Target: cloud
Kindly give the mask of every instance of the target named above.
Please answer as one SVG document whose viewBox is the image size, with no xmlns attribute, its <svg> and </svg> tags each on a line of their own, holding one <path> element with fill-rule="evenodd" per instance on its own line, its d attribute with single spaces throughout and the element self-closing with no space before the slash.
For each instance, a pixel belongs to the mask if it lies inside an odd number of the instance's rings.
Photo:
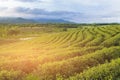
<svg viewBox="0 0 120 80">
<path fill-rule="evenodd" d="M 16 1 L 25 2 L 43 2 L 40 0 L 18 0 Z"/>
<path fill-rule="evenodd" d="M 0 11 L 3 11 L 9 8 L 5 7 L 0 7 Z"/>
<path fill-rule="evenodd" d="M 7 0 L 0 0 L 0 1 L 4 2 L 5 1 L 9 1 Z"/>
<path fill-rule="evenodd" d="M 70 0 L 66 2 L 66 0 L 0 0 L 0 16 L 12 16 L 30 18 L 57 18 L 70 20 L 76 22 L 102 22 L 106 21 L 110 22 L 114 21 L 118 22 L 119 19 L 117 18 L 120 18 L 120 4 L 119 6 L 120 0 L 87 0 Z M 8 13 L 10 14 L 7 14 Z"/>
<path fill-rule="evenodd" d="M 32 9 L 30 8 L 16 7 L 18 8 L 14 8 L 14 11 L 18 13 L 22 13 L 32 15 L 36 17 L 40 17 L 49 18 L 54 18 L 67 19 L 72 16 L 80 15 L 81 13 L 76 12 L 62 11 L 49 11 L 42 9 L 36 8 Z"/>
</svg>

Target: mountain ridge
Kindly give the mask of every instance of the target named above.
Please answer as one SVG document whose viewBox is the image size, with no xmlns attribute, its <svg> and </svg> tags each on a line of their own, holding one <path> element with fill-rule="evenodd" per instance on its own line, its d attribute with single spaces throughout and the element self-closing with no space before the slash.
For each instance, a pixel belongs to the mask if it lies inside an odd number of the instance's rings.
<svg viewBox="0 0 120 80">
<path fill-rule="evenodd" d="M 36 19 L 28 19 L 20 17 L 0 17 L 0 23 L 74 23 L 63 19 L 46 19 L 42 18 Z"/>
</svg>

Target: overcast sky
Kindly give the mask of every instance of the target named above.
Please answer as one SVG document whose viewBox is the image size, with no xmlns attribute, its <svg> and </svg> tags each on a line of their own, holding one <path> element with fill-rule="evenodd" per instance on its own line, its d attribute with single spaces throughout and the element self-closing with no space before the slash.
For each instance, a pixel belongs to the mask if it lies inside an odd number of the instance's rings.
<svg viewBox="0 0 120 80">
<path fill-rule="evenodd" d="M 89 22 L 93 23 L 98 22 L 120 22 L 120 0 L 0 0 L 0 17 L 15 17 L 32 18 L 46 18 L 61 19 L 68 20 L 80 23 L 84 23 L 84 22 L 88 23 Z"/>
</svg>

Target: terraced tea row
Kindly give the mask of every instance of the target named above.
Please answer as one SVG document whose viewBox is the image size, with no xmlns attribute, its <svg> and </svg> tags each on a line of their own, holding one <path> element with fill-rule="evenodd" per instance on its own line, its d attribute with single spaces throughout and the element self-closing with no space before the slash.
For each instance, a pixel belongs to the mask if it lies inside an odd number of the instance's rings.
<svg viewBox="0 0 120 80">
<path fill-rule="evenodd" d="M 115 70 L 119 68 L 120 48 L 120 27 L 118 26 L 111 26 L 107 25 L 109 26 L 89 26 L 85 27 L 71 28 L 66 31 L 63 32 L 45 33 L 39 36 L 32 38 L 28 40 L 18 40 L 17 38 L 16 42 L 12 43 L 5 44 L 0 46 L 0 62 L 0 73 L 0 77 L 4 77 L 1 74 L 5 74 L 7 75 L 11 73 L 12 75 L 6 76 L 8 80 L 11 80 L 8 78 L 13 77 L 13 80 L 16 80 L 15 76 L 16 75 L 12 76 L 13 75 L 15 72 L 17 77 L 21 77 L 20 80 L 27 80 L 27 78 L 29 78 L 28 80 L 31 80 L 35 78 L 37 80 L 65 80 L 65 79 L 72 80 L 81 80 L 83 79 L 88 80 L 93 79 L 93 80 L 101 78 L 99 79 L 101 80 L 103 77 L 103 80 L 108 79 L 108 78 L 115 79 L 115 77 L 119 78 L 119 75 L 120 71 Z M 110 69 L 114 73 L 112 74 L 108 74 Z M 105 73 L 106 77 L 104 77 L 104 72 L 103 74 L 104 69 Z M 96 75 L 94 71 L 99 72 Z M 108 66 L 108 70 L 106 72 L 106 70 L 107 66 Z M 115 64 L 115 67 L 110 65 Z M 99 68 L 100 70 L 96 71 Z M 90 75 L 87 74 L 91 73 L 90 74 Z M 94 73 L 95 77 L 93 75 Z"/>
</svg>

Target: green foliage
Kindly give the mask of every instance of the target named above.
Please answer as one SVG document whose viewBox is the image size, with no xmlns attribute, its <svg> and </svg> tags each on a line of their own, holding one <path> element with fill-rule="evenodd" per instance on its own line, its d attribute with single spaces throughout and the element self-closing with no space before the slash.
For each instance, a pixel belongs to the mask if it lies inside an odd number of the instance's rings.
<svg viewBox="0 0 120 80">
<path fill-rule="evenodd" d="M 101 45 L 108 47 L 113 46 L 119 46 L 120 36 L 120 34 L 116 35 L 109 39 L 103 42 Z"/>
<path fill-rule="evenodd" d="M 96 67 L 91 68 L 85 71 L 80 74 L 78 74 L 74 76 L 69 78 L 68 80 L 78 80 L 82 79 L 89 80 L 117 80 L 115 79 L 120 78 L 119 73 L 120 75 L 120 58 L 115 60 L 114 60 L 109 63 L 103 64 L 104 65 L 99 65 Z"/>
<path fill-rule="evenodd" d="M 24 74 L 20 73 L 22 72 L 16 71 L 11 71 L 4 70 L 0 71 L 0 80 L 22 80 L 22 78 Z"/>
<path fill-rule="evenodd" d="M 23 80 L 40 80 L 40 78 L 39 77 L 32 74 L 28 74 Z"/>
<path fill-rule="evenodd" d="M 109 61 L 112 59 L 117 58 L 120 56 L 119 54 L 120 52 L 120 47 L 114 47 L 112 48 L 108 48 L 107 50 L 107 48 L 97 52 L 86 55 L 85 56 L 77 57 L 70 59 L 58 62 L 51 63 L 47 63 L 39 66 L 37 72 L 35 72 L 40 74 L 38 75 L 44 78 L 42 79 L 47 79 L 47 80 L 51 79 L 55 79 L 57 73 L 58 74 L 63 75 L 64 78 L 65 76 L 65 78 L 74 74 L 74 73 L 78 73 L 81 72 L 89 67 L 95 66 L 95 65 L 104 63 L 106 60 Z"/>
<path fill-rule="evenodd" d="M 106 25 L 108 24 L 0 24 L 0 80 L 119 80 L 120 78 L 120 46 L 120 25 L 116 24 Z"/>
</svg>

